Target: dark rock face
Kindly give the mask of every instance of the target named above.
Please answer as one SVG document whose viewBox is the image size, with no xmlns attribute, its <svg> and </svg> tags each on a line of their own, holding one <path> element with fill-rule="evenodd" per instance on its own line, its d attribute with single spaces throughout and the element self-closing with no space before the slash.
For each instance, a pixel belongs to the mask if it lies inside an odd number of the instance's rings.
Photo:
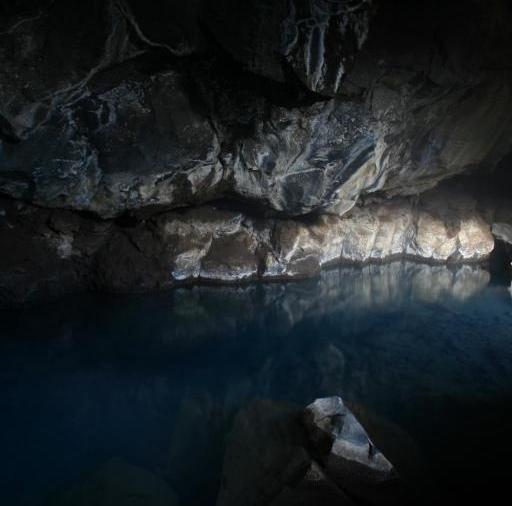
<svg viewBox="0 0 512 506">
<path fill-rule="evenodd" d="M 404 254 L 437 260 L 486 258 L 492 248 L 487 230 L 481 248 L 464 250 L 472 232 L 458 236 L 452 249 L 452 226 L 441 226 L 448 250 L 431 247 L 414 231 L 384 246 L 362 238 L 332 224 L 351 214 L 364 220 L 362 202 L 392 197 L 399 208 L 405 198 L 431 189 L 446 178 L 478 168 L 483 171 L 505 161 L 512 147 L 512 29 L 510 5 L 506 0 L 437 2 L 346 0 L 290 0 L 246 2 L 198 0 L 186 1 L 95 0 L 86 4 L 64 0 L 27 0 L 0 7 L 0 194 L 8 200 L 9 225 L 2 228 L 2 239 L 16 235 L 18 247 L 25 242 L 38 251 L 47 251 L 49 241 L 73 236 L 73 248 L 63 243 L 59 248 L 76 252 L 82 242 L 77 271 L 74 252 L 66 258 L 69 284 L 136 289 L 167 286 L 174 278 L 234 279 L 316 273 L 321 265 L 345 257 L 358 262 Z M 61 253 L 52 268 L 46 259 L 17 255 L 12 249 L 2 267 L 2 290 L 11 294 L 26 283 L 36 289 L 55 284 L 55 276 L 37 273 L 67 272 Z M 221 200 L 238 202 L 237 217 L 215 218 L 221 231 L 212 243 L 204 232 L 183 236 L 179 209 Z M 78 223 L 78 230 L 45 232 L 49 221 Z M 204 208 L 193 221 L 195 232 L 208 222 Z M 257 204 L 262 220 L 247 219 L 246 208 Z M 299 225 L 272 221 L 298 216 Z M 381 207 L 367 207 L 370 222 Z M 134 221 L 130 227 L 118 227 L 117 219 Z M 427 235 L 432 239 L 438 231 L 429 227 Z M 298 243 L 304 252 L 294 255 Z M 338 251 L 339 241 L 349 244 Z"/>
<path fill-rule="evenodd" d="M 382 504 L 406 504 L 404 493 L 400 491 L 398 475 L 393 466 L 372 443 L 361 425 L 339 397 L 315 400 L 304 412 L 296 406 L 269 401 L 254 401 L 236 415 L 228 440 L 224 461 L 222 482 L 216 506 L 244 504 L 256 506 L 328 505 L 333 504 L 352 506 L 359 504 L 377 505 Z"/>
<path fill-rule="evenodd" d="M 247 65 L 250 71 L 281 82 L 286 80 L 286 72 L 289 68 L 303 84 L 312 91 L 329 96 L 335 95 L 341 87 L 342 80 L 352 65 L 355 55 L 362 47 L 368 35 L 370 0 L 346 0 L 334 2 L 327 0 L 269 0 L 245 4 L 232 0 L 220 1 L 220 9 L 214 9 L 218 17 L 212 16 L 207 23 L 216 39 L 235 59 Z M 226 12 L 229 20 L 226 25 Z"/>
<path fill-rule="evenodd" d="M 4 136 L 12 141 L 27 139 L 38 127 L 47 123 L 53 114 L 82 95 L 92 77 L 108 67 L 133 56 L 136 50 L 130 43 L 125 23 L 119 16 L 114 3 L 97 0 L 87 3 L 56 1 L 58 2 L 42 1 L 17 2 L 7 9 L 1 20 L 0 43 L 1 72 L 0 103 L 1 131 Z"/>
<path fill-rule="evenodd" d="M 176 207 L 233 194 L 259 201 L 268 208 L 294 215 L 322 209 L 345 213 L 361 194 L 382 190 L 395 194 L 415 194 L 450 176 L 483 164 L 495 164 L 510 150 L 512 130 L 510 60 L 511 24 L 502 22 L 510 12 L 506 1 L 443 4 L 394 2 L 303 0 L 249 3 L 196 1 L 182 5 L 172 2 L 118 2 L 98 0 L 87 6 L 58 0 L 54 2 L 27 2 L 32 8 L 8 7 L 1 18 L 0 131 L 0 192 L 47 207 L 87 210 L 106 217 L 150 206 Z M 226 50 L 239 64 L 224 65 Z M 242 67 L 262 76 L 261 81 L 244 73 Z M 460 40 L 471 40 L 469 53 Z M 466 24 L 453 23 L 463 17 Z"/>
<path fill-rule="evenodd" d="M 161 289 L 192 281 L 237 282 L 258 279 L 284 279 L 301 278 L 317 274 L 322 266 L 345 262 L 360 263 L 406 257 L 432 262 L 468 263 L 486 259 L 495 247 L 489 224 L 473 198 L 450 192 L 450 201 L 442 191 L 428 192 L 419 202 L 404 198 L 356 207 L 344 216 L 324 215 L 306 219 L 262 218 L 214 206 L 202 206 L 179 211 L 171 211 L 131 220 L 101 220 L 67 211 L 42 209 L 8 200 L 0 200 L 0 237 L 9 247 L 0 264 L 0 303 L 36 300 L 50 293 L 55 295 L 81 289 L 90 288 L 119 292 Z"/>
</svg>

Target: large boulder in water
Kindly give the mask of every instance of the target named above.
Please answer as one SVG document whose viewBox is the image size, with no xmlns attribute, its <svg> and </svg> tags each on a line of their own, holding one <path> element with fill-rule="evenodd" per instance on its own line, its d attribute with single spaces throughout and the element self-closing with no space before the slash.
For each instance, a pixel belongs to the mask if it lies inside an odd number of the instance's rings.
<svg viewBox="0 0 512 506">
<path fill-rule="evenodd" d="M 398 475 L 393 466 L 371 442 L 364 429 L 339 397 L 315 400 L 305 411 L 298 406 L 266 400 L 254 401 L 240 410 L 234 420 L 233 427 L 228 437 L 222 475 L 222 483 L 216 506 L 237 506 L 241 504 L 252 506 L 317 506 L 366 504 L 401 504 L 404 496 L 399 484 Z"/>
<path fill-rule="evenodd" d="M 313 451 L 324 467 L 327 475 L 339 486 L 354 495 L 372 503 L 379 504 L 387 501 L 387 493 L 383 494 L 382 487 L 397 483 L 398 475 L 393 466 L 381 452 L 377 449 L 360 423 L 339 397 L 330 397 L 316 400 L 305 409 L 305 423 Z"/>
</svg>

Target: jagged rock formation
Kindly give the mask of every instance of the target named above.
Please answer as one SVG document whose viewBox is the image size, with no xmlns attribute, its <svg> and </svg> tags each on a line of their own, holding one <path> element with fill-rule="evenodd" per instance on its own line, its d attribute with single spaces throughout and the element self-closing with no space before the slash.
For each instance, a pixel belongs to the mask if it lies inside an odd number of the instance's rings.
<svg viewBox="0 0 512 506">
<path fill-rule="evenodd" d="M 94 220 L 71 212 L 43 211 L 37 208 L 16 206 L 10 201 L 4 200 L 0 220 L 0 232 L 10 246 L 4 257 L 0 275 L 1 299 L 22 301 L 56 290 L 64 292 L 86 286 L 121 292 L 166 288 L 184 282 L 196 280 L 229 282 L 256 279 L 284 279 L 310 276 L 318 273 L 321 266 L 347 262 L 358 263 L 404 257 L 436 262 L 469 262 L 485 259 L 493 249 L 494 241 L 489 226 L 480 214 L 475 201 L 468 196 L 452 195 L 449 200 L 443 192 L 426 193 L 418 202 L 408 198 L 371 204 L 355 208 L 344 216 L 322 215 L 301 220 L 253 217 L 240 212 L 209 206 L 152 215 L 142 221 L 124 222 Z"/>
<path fill-rule="evenodd" d="M 317 399 L 302 412 L 297 406 L 269 401 L 254 401 L 236 415 L 227 444 L 224 461 L 222 482 L 216 506 L 232 506 L 243 503 L 252 506 L 323 505 L 335 504 L 351 506 L 359 504 L 377 505 L 382 504 L 401 504 L 406 496 L 399 486 L 398 475 L 393 466 L 372 443 L 363 427 L 339 397 Z"/>
<path fill-rule="evenodd" d="M 353 495 L 372 504 L 379 504 L 389 502 L 382 489 L 388 484 L 398 479 L 398 475 L 393 466 L 373 443 L 360 423 L 339 397 L 330 397 L 316 400 L 306 408 L 305 422 L 312 445 L 325 469 L 326 474 L 332 479 L 337 486 L 348 491 Z"/>
<path fill-rule="evenodd" d="M 489 233 L 479 216 L 438 217 L 425 199 L 419 208 L 403 197 L 416 195 L 459 173 L 495 166 L 512 150 L 512 73 L 512 37 L 510 5 L 506 0 L 438 2 L 347 0 L 282 0 L 243 3 L 233 1 L 147 2 L 136 0 L 96 0 L 87 3 L 62 0 L 28 0 L 0 7 L 0 194 L 14 203 L 7 204 L 1 241 L 17 239 L 2 265 L 2 292 L 30 292 L 41 286 L 91 284 L 112 289 L 144 289 L 196 278 L 224 280 L 312 274 L 322 265 L 339 260 L 363 261 L 405 254 L 431 260 L 472 260 L 485 258 L 492 248 Z M 237 211 L 211 211 L 204 207 L 183 212 L 176 209 L 201 206 L 214 201 Z M 16 254 L 24 240 L 49 258 L 35 260 L 36 253 Z M 395 197 L 394 203 L 360 206 L 372 196 L 381 199 Z M 253 219 L 248 209 L 256 206 L 263 218 Z M 46 230 L 48 219 L 65 227 Z M 115 218 L 134 226 L 120 227 Z"/>
<path fill-rule="evenodd" d="M 362 193 L 385 189 L 395 194 L 416 193 L 447 177 L 482 164 L 497 162 L 510 150 L 512 132 L 510 71 L 501 65 L 510 55 L 510 27 L 499 25 L 494 16 L 506 14 L 507 2 L 494 1 L 492 9 L 476 3 L 466 21 L 483 47 L 468 55 L 452 39 L 454 26 L 444 26 L 459 7 L 445 7 L 429 15 L 438 31 L 431 35 L 422 6 L 415 15 L 400 2 L 379 5 L 371 21 L 368 1 L 329 2 L 325 0 L 263 3 L 235 8 L 232 2 L 195 2 L 191 7 L 174 7 L 176 17 L 165 40 L 156 21 L 161 14 L 168 20 L 158 7 L 103 0 L 75 9 L 70 3 L 59 0 L 50 3 L 42 1 L 24 17 L 12 6 L 3 17 L 2 39 L 0 189 L 4 194 L 50 207 L 90 210 L 106 217 L 150 205 L 180 206 L 232 193 L 258 199 L 270 208 L 297 215 L 325 207 L 346 211 Z M 284 83 L 259 82 L 235 68 L 222 65 L 198 27 L 189 26 L 195 15 L 213 25 L 208 33 L 251 70 Z M 282 65 L 274 58 L 280 25 L 288 28 L 281 34 L 287 40 L 282 55 L 310 90 L 338 96 L 325 102 L 311 96 L 303 104 L 286 82 Z M 391 16 L 411 16 L 395 37 L 389 35 Z M 353 69 L 341 85 L 346 60 L 354 60 Z M 190 59 L 189 54 L 200 54 L 202 59 Z M 478 23 L 483 15 L 490 25 Z"/>
</svg>

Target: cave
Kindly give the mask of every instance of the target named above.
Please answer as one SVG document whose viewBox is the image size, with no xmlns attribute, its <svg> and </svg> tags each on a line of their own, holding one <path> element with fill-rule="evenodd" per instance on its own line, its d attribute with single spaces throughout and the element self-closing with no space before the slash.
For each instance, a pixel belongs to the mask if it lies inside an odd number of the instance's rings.
<svg viewBox="0 0 512 506">
<path fill-rule="evenodd" d="M 4 451 L 0 503 L 27 506 L 67 505 L 238 506 L 453 504 L 497 502 L 512 477 L 509 463 L 512 381 L 512 3 L 503 0 L 14 0 L 0 3 L 0 374 L 0 446 Z"/>
</svg>

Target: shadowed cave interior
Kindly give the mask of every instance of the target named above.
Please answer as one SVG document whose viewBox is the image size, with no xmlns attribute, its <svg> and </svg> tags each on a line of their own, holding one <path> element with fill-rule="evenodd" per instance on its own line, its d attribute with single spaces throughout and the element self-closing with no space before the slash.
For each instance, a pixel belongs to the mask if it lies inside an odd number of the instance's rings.
<svg viewBox="0 0 512 506">
<path fill-rule="evenodd" d="M 26 506 L 203 505 L 231 506 L 356 505 L 493 503 L 507 487 L 510 477 L 508 428 L 512 420 L 512 285 L 512 5 L 506 0 L 188 0 L 90 0 L 17 0 L 0 4 L 0 413 L 0 445 L 3 449 L 1 503 Z"/>
</svg>

